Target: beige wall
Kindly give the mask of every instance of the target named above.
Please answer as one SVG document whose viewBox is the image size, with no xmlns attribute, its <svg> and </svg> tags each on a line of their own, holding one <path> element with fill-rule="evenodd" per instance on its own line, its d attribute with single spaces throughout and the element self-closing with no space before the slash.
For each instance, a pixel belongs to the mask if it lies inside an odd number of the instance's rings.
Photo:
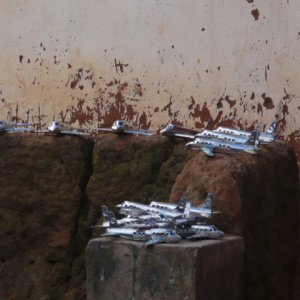
<svg viewBox="0 0 300 300">
<path fill-rule="evenodd" d="M 1 118 L 6 118 L 9 110 L 16 117 L 34 122 L 37 127 L 44 126 L 50 120 L 64 116 L 67 110 L 73 110 L 73 121 L 83 126 L 109 125 L 116 117 L 139 123 L 142 127 L 155 129 L 173 119 L 189 126 L 202 128 L 211 119 L 210 127 L 219 123 L 248 128 L 255 124 L 267 125 L 273 119 L 280 121 L 280 133 L 289 138 L 300 150 L 300 86 L 299 82 L 300 46 L 300 2 L 295 0 L 136 0 L 54 0 L 50 1 L 36 0 L 0 0 L 0 104 Z"/>
</svg>

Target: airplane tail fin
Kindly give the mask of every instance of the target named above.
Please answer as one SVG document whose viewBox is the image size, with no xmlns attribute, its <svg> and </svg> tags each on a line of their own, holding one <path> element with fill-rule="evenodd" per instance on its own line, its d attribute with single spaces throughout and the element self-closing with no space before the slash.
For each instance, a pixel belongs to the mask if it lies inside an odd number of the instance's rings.
<svg viewBox="0 0 300 300">
<path fill-rule="evenodd" d="M 186 206 L 187 201 L 188 203 L 188 198 L 186 197 L 182 197 L 179 202 L 177 206 L 176 205 L 176 210 L 182 213 L 184 213 L 185 208 Z"/>
<path fill-rule="evenodd" d="M 109 223 L 111 228 L 112 227 L 118 227 L 117 221 L 116 217 L 114 213 L 110 211 L 109 210 L 105 205 L 102 205 L 102 213 L 104 221 L 110 222 Z"/>
<path fill-rule="evenodd" d="M 246 142 L 246 144 L 251 145 L 255 145 L 259 135 L 259 131 L 257 130 L 253 130 L 255 131 L 252 131 L 250 136 L 249 138 Z"/>
<path fill-rule="evenodd" d="M 271 135 L 273 137 L 275 136 L 276 128 L 277 128 L 277 124 L 276 122 L 272 122 L 268 128 L 265 132 L 267 134 Z"/>
<path fill-rule="evenodd" d="M 201 207 L 199 208 L 209 209 L 211 212 L 211 216 L 213 213 L 212 204 L 213 200 L 212 193 L 208 193 L 204 203 L 198 207 Z"/>
<path fill-rule="evenodd" d="M 189 217 L 191 204 L 187 197 L 182 197 L 177 206 L 176 205 L 176 210 L 181 213 L 184 214 L 185 217 Z"/>
<path fill-rule="evenodd" d="M 109 221 L 109 216 L 110 212 L 107 206 L 103 205 L 102 206 L 102 214 L 104 221 Z"/>
<path fill-rule="evenodd" d="M 204 207 L 210 209 L 212 208 L 212 202 L 213 200 L 212 193 L 208 193 L 206 198 L 205 200 Z"/>
</svg>

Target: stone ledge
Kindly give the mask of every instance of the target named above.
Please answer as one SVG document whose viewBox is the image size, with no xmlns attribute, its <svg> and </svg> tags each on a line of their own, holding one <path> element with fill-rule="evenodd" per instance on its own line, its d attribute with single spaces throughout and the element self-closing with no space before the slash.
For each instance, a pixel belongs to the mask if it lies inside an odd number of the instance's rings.
<svg viewBox="0 0 300 300">
<path fill-rule="evenodd" d="M 243 238 L 234 236 L 227 236 L 219 240 L 205 240 L 192 242 L 182 241 L 177 244 L 164 244 L 156 245 L 152 248 L 145 248 L 142 243 L 116 238 L 99 238 L 91 240 L 88 244 L 86 253 L 87 257 L 87 298 L 91 300 L 102 299 L 100 300 L 135 299 L 141 300 L 146 299 L 181 299 L 191 300 L 198 299 L 229 299 L 234 300 L 243 298 L 243 280 L 244 242 Z"/>
</svg>

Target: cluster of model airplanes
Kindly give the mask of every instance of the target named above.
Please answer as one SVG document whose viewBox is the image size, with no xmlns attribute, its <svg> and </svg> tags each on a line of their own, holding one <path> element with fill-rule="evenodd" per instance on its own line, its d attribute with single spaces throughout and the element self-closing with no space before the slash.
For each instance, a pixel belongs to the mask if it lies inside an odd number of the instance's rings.
<svg viewBox="0 0 300 300">
<path fill-rule="evenodd" d="M 205 201 L 201 206 L 193 207 L 188 199 L 183 197 L 178 204 L 159 202 L 153 201 L 148 205 L 138 203 L 129 201 L 125 201 L 121 204 L 117 205 L 120 214 L 126 216 L 121 219 L 117 219 L 114 213 L 105 206 L 102 206 L 103 224 L 94 226 L 106 228 L 105 233 L 101 236 L 115 236 L 129 239 L 137 241 L 144 241 L 146 246 L 151 246 L 160 243 L 175 243 L 183 239 L 193 240 L 204 239 L 218 239 L 225 234 L 213 225 L 206 225 L 207 221 L 213 216 L 212 203 L 212 196 L 209 192 Z"/>
<path fill-rule="evenodd" d="M 248 153 L 255 154 L 259 148 L 260 143 L 269 143 L 275 141 L 276 122 L 272 122 L 265 132 L 261 132 L 259 127 L 251 132 L 224 127 L 219 127 L 215 130 L 209 130 L 205 129 L 201 131 L 187 128 L 170 123 L 164 128 L 160 130 L 160 134 L 171 137 L 178 137 L 191 140 L 193 140 L 185 145 L 189 149 L 201 150 L 207 155 L 212 157 L 216 151 L 226 151 L 233 152 L 237 151 L 241 152 L 243 151 Z M 84 128 L 75 129 L 68 123 L 56 121 L 51 122 L 46 130 L 37 130 L 27 127 L 31 124 L 7 122 L 0 121 L 0 132 L 32 132 L 58 135 L 62 134 L 67 135 L 88 135 L 92 132 L 111 132 L 119 134 L 144 135 L 149 136 L 156 134 L 152 131 L 132 128 L 123 120 L 116 120 L 110 128 L 105 128 L 83 129 Z"/>
</svg>

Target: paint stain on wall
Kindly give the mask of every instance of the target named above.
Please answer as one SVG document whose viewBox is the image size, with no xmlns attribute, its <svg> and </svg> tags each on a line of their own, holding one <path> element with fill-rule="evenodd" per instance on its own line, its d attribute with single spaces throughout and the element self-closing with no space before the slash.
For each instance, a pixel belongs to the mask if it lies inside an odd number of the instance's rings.
<svg viewBox="0 0 300 300">
<path fill-rule="evenodd" d="M 256 21 L 259 19 L 259 10 L 257 9 L 255 9 L 251 11 L 251 13 Z"/>
<path fill-rule="evenodd" d="M 268 98 L 264 92 L 261 96 L 263 98 L 264 102 L 263 101 L 263 106 L 268 109 L 273 109 L 275 107 L 273 103 L 273 101 L 269 96 Z"/>
</svg>

